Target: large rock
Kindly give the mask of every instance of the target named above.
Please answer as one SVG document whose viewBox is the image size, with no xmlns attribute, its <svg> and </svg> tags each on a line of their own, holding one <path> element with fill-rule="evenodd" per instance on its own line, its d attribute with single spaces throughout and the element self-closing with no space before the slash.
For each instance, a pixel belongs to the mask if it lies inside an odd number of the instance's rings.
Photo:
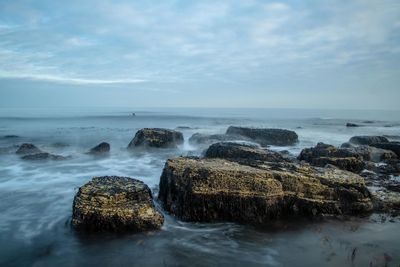
<svg viewBox="0 0 400 267">
<path fill-rule="evenodd" d="M 350 138 L 349 142 L 354 144 L 361 145 L 370 145 L 376 143 L 382 143 L 389 142 L 389 141 L 386 137 L 382 136 L 355 136 L 351 138 Z"/>
<path fill-rule="evenodd" d="M 16 154 L 25 155 L 29 154 L 33 154 L 42 153 L 42 151 L 34 145 L 29 143 L 25 143 L 21 145 L 16 152 Z"/>
<path fill-rule="evenodd" d="M 250 128 L 230 126 L 227 130 L 226 134 L 228 135 L 241 136 L 245 137 L 264 146 L 270 145 L 281 146 L 285 146 L 294 145 L 298 140 L 298 135 L 293 131 L 281 129 L 272 129 Z"/>
<path fill-rule="evenodd" d="M 238 162 L 245 165 L 256 166 L 265 162 L 284 162 L 289 161 L 280 154 L 280 153 L 265 149 L 262 149 L 252 145 L 236 143 L 228 142 L 220 142 L 212 145 L 206 150 L 205 157 L 210 158 L 217 158 L 226 159 L 232 161 Z"/>
<path fill-rule="evenodd" d="M 88 154 L 95 155 L 100 155 L 104 154 L 109 153 L 110 149 L 110 144 L 105 142 L 103 142 L 98 145 L 92 148 L 88 153 Z"/>
<path fill-rule="evenodd" d="M 128 148 L 131 148 L 139 146 L 144 146 L 160 148 L 168 148 L 175 147 L 179 144 L 181 144 L 184 142 L 183 133 L 176 131 L 167 129 L 155 128 L 145 128 L 138 131 L 132 141 L 129 143 Z"/>
<path fill-rule="evenodd" d="M 391 150 L 392 151 L 399 157 L 400 157 L 400 142 L 387 142 L 383 143 L 375 143 L 370 145 L 372 146 L 383 149 L 387 150 Z"/>
<path fill-rule="evenodd" d="M 362 158 L 359 154 L 355 152 L 350 149 L 344 148 L 337 148 L 331 145 L 326 144 L 322 143 L 318 143 L 315 147 L 303 149 L 298 157 L 299 160 L 303 160 L 315 166 L 323 167 L 328 164 L 336 166 L 344 170 L 352 171 L 357 173 L 364 169 L 365 164 Z"/>
<path fill-rule="evenodd" d="M 217 221 L 229 221 L 250 224 L 263 224 L 272 219 L 295 215 L 314 216 L 321 214 L 357 214 L 368 212 L 372 209 L 372 205 L 369 192 L 365 186 L 363 178 L 355 174 L 335 168 L 315 168 L 308 165 L 303 166 L 287 163 L 266 163 L 258 168 L 251 167 L 220 159 L 204 159 L 176 158 L 167 161 L 160 179 L 160 187 L 159 198 L 166 210 L 186 221 L 208 222 Z"/>
<path fill-rule="evenodd" d="M 103 177 L 96 177 L 80 188 L 74 199 L 72 225 L 77 228 L 92 231 L 110 231 L 114 232 L 131 231 L 142 231 L 158 229 L 162 226 L 164 219 L 163 215 L 156 210 L 153 203 L 151 192 L 148 186 L 138 180 L 126 177 L 105 176 Z"/>
</svg>

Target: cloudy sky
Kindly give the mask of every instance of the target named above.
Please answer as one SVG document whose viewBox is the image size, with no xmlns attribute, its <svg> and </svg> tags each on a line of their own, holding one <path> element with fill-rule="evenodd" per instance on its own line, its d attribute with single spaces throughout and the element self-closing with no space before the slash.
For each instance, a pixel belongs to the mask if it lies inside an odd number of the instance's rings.
<svg viewBox="0 0 400 267">
<path fill-rule="evenodd" d="M 116 106 L 145 107 L 246 107 L 398 109 L 400 96 L 400 0 L 382 0 L 266 1 L 249 0 L 243 1 L 173 1 L 169 0 L 149 1 L 106 1 L 0 0 L 0 107 Z"/>
</svg>

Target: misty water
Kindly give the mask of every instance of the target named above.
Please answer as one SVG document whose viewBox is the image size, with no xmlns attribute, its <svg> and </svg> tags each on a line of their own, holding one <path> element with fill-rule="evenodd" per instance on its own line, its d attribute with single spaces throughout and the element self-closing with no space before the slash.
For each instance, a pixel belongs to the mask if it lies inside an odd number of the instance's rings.
<svg viewBox="0 0 400 267">
<path fill-rule="evenodd" d="M 346 220 L 330 219 L 318 221 L 275 222 L 260 229 L 231 223 L 205 224 L 183 222 L 163 212 L 167 220 L 161 230 L 144 234 L 89 234 L 77 233 L 70 225 L 73 198 L 78 188 L 95 176 L 113 175 L 126 176 L 142 180 L 152 189 L 156 199 L 160 175 L 166 159 L 182 155 L 201 155 L 204 148 L 189 144 L 188 139 L 193 133 L 223 133 L 230 125 L 289 129 L 298 132 L 300 142 L 293 147 L 270 147 L 276 151 L 287 150 L 293 155 L 297 155 L 303 148 L 313 146 L 320 141 L 338 146 L 354 135 L 387 135 L 393 138 L 400 135 L 400 119 L 398 113 L 389 111 L 280 110 L 276 109 L 124 109 L 47 110 L 9 109 L 0 109 L 0 266 L 330 266 L 386 266 L 398 266 L 400 261 L 400 223 L 398 219 L 375 214 L 365 218 L 354 218 Z M 177 128 L 184 134 L 185 143 L 177 149 L 138 151 L 127 151 L 126 147 L 138 129 L 146 127 Z M 63 161 L 30 162 L 21 160 L 15 153 L 18 145 L 26 142 L 33 143 L 44 151 L 71 157 Z M 111 143 L 111 151 L 108 157 L 94 157 L 84 153 L 102 141 Z M 345 128 L 347 121 L 366 125 L 356 128 Z M 5 137 L 12 134 L 19 137 Z"/>
</svg>

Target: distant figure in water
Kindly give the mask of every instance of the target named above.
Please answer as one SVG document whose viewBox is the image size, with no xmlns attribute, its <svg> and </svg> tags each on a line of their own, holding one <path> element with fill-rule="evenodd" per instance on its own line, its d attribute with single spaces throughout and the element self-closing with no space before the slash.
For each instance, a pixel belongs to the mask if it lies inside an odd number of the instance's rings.
<svg viewBox="0 0 400 267">
<path fill-rule="evenodd" d="M 136 114 L 134 113 L 132 113 L 132 116 L 136 116 Z"/>
</svg>

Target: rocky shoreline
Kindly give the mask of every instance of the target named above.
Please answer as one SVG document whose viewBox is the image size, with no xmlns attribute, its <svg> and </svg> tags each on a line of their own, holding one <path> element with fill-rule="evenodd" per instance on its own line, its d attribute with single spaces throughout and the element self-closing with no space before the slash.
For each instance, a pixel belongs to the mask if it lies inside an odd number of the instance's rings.
<svg viewBox="0 0 400 267">
<path fill-rule="evenodd" d="M 299 137 L 294 131 L 279 129 L 258 129 L 230 126 L 224 134 L 209 135 L 194 133 L 189 139 L 190 144 L 207 147 L 202 157 L 179 157 L 167 159 L 160 178 L 158 200 L 165 211 L 184 221 L 199 222 L 235 222 L 243 224 L 262 225 L 277 219 L 296 217 L 314 218 L 324 216 L 362 216 L 373 212 L 386 213 L 397 216 L 400 210 L 400 182 L 394 178 L 400 176 L 399 142 L 390 142 L 385 136 L 354 136 L 340 147 L 319 143 L 314 147 L 303 149 L 297 158 L 284 153 L 269 150 L 268 146 L 290 146 L 299 142 Z M 106 176 L 94 178 L 80 188 L 74 199 L 72 224 L 76 229 L 90 231 L 108 231 L 115 232 L 132 231 L 136 232 L 161 229 L 164 220 L 162 213 L 154 207 L 153 196 L 148 186 L 138 180 L 126 177 Z M 156 128 L 145 128 L 138 131 L 127 147 L 130 151 L 151 148 L 148 153 L 153 153 L 155 149 L 174 149 L 183 144 L 184 140 L 183 134 L 176 130 Z M 55 155 L 41 150 L 33 144 L 24 143 L 15 152 L 24 160 L 67 160 L 69 156 Z M 89 150 L 86 154 L 105 157 L 111 150 L 110 144 L 103 142 Z M 378 186 L 381 190 L 370 190 Z"/>
</svg>

